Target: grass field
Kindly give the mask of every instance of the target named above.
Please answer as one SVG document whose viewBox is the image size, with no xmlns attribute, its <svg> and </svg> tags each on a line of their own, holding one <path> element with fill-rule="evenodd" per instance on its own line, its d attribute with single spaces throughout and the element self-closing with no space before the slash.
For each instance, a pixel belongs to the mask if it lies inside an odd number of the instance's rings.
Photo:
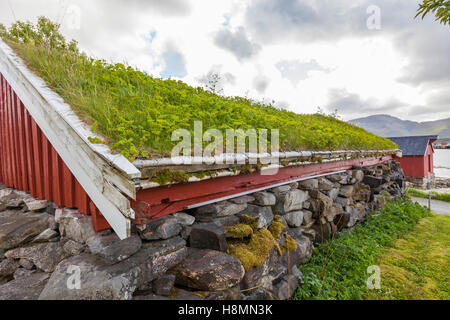
<svg viewBox="0 0 450 320">
<path fill-rule="evenodd" d="M 300 267 L 303 274 L 302 280 L 303 284 L 296 292 L 295 299 L 340 300 L 360 300 L 365 299 L 370 295 L 370 291 L 367 287 L 368 267 L 377 265 L 377 261 L 385 249 L 393 244 L 395 240 L 403 237 L 413 230 L 421 219 L 432 216 L 429 210 L 406 198 L 389 203 L 380 211 L 371 213 L 366 222 L 339 234 L 337 238 L 329 241 L 315 248 L 312 258 L 308 263 Z"/>
<path fill-rule="evenodd" d="M 428 199 L 428 195 L 427 193 L 420 190 L 415 189 L 411 188 L 407 188 L 407 195 L 413 197 L 421 198 L 425 198 Z M 436 200 L 447 202 L 450 202 L 450 194 L 440 193 L 434 192 L 430 192 L 432 196 L 431 195 L 431 199 Z"/>
<path fill-rule="evenodd" d="M 450 300 L 450 217 L 436 215 L 421 220 L 415 228 L 401 239 L 396 240 L 392 247 L 384 248 L 377 262 L 381 269 L 381 290 L 371 291 L 367 298 L 371 299 L 432 300 Z"/>
<path fill-rule="evenodd" d="M 48 85 L 64 99 L 81 118 L 93 125 L 93 131 L 100 133 L 105 137 L 105 141 L 93 138 L 91 142 L 108 144 L 112 149 L 117 150 L 130 159 L 156 157 L 167 155 L 178 142 L 171 141 L 172 132 L 177 129 L 186 129 L 193 135 L 194 121 L 203 121 L 203 130 L 217 129 L 223 132 L 227 129 L 280 129 L 280 151 L 325 150 L 376 150 L 397 149 L 396 145 L 388 139 L 382 138 L 355 126 L 323 114 L 298 114 L 263 104 L 241 97 L 224 97 L 200 88 L 194 88 L 180 81 L 159 79 L 129 66 L 121 64 L 112 64 L 91 58 L 79 52 L 76 42 L 67 42 L 58 31 L 58 26 L 45 18 L 40 18 L 36 26 L 25 22 L 17 22 L 8 29 L 0 24 L 0 35 L 25 61 L 32 70 L 46 81 Z M 269 149 L 271 140 L 270 130 L 267 138 Z"/>
</svg>

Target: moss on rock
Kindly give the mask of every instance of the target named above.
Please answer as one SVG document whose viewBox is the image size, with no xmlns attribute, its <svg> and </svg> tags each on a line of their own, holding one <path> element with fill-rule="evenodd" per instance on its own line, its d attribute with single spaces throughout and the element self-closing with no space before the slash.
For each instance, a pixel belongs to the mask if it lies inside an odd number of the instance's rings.
<svg viewBox="0 0 450 320">
<path fill-rule="evenodd" d="M 243 239 L 249 237 L 253 235 L 253 228 L 249 225 L 240 223 L 233 226 L 225 227 L 226 234 L 235 239 Z"/>
<path fill-rule="evenodd" d="M 292 252 L 296 250 L 298 245 L 296 240 L 291 237 L 292 236 L 286 235 L 285 237 L 285 241 L 281 249 L 285 252 Z"/>
</svg>

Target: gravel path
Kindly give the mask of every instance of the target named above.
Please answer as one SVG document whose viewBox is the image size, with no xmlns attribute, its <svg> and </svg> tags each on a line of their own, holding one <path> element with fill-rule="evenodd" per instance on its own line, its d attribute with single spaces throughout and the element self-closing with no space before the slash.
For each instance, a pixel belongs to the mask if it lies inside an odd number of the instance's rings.
<svg viewBox="0 0 450 320">
<path fill-rule="evenodd" d="M 433 213 L 439 214 L 446 215 L 450 216 L 450 203 L 436 200 L 431 200 L 431 209 Z M 428 199 L 419 198 L 415 198 L 411 197 L 412 200 L 417 202 L 422 205 L 428 207 Z"/>
</svg>

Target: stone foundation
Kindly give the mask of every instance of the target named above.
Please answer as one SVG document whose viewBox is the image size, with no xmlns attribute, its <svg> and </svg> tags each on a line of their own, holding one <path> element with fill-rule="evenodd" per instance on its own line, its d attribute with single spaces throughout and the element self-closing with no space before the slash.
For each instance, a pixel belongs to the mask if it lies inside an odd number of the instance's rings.
<svg viewBox="0 0 450 320">
<path fill-rule="evenodd" d="M 408 186 L 415 188 L 424 189 L 436 188 L 436 178 L 434 173 L 430 173 L 427 177 L 406 177 L 406 181 L 408 182 Z"/>
<path fill-rule="evenodd" d="M 0 187 L 0 299 L 177 299 L 252 300 L 289 299 L 300 284 L 301 273 L 296 266 L 308 262 L 315 246 L 336 236 L 338 232 L 364 221 L 370 210 L 382 207 L 387 199 L 403 196 L 405 190 L 404 175 L 398 163 L 392 161 L 369 168 L 355 168 L 345 173 L 296 183 L 161 218 L 138 230 L 128 239 L 121 241 L 110 231 L 95 234 L 89 217 L 79 215 L 75 210 L 61 209 L 48 202 L 35 200 L 23 193 Z"/>
</svg>

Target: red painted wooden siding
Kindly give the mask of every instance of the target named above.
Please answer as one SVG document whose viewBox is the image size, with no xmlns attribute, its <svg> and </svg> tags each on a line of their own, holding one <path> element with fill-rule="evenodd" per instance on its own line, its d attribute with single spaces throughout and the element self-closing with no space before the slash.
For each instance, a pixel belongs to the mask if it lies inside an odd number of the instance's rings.
<svg viewBox="0 0 450 320">
<path fill-rule="evenodd" d="M 4 77 L 0 73 L 0 182 L 11 188 L 27 192 L 36 199 L 44 199 L 55 202 L 58 206 L 70 208 L 77 208 L 80 213 L 92 216 L 94 228 L 97 231 L 108 229 L 109 225 L 74 176 L 47 139 Z"/>
<path fill-rule="evenodd" d="M 396 158 L 397 161 L 399 161 L 404 172 L 406 177 L 420 177 L 418 178 L 427 177 L 430 173 L 434 173 L 434 152 L 431 143 L 430 143 L 427 148 L 425 156 L 405 156 L 401 158 Z"/>
</svg>

